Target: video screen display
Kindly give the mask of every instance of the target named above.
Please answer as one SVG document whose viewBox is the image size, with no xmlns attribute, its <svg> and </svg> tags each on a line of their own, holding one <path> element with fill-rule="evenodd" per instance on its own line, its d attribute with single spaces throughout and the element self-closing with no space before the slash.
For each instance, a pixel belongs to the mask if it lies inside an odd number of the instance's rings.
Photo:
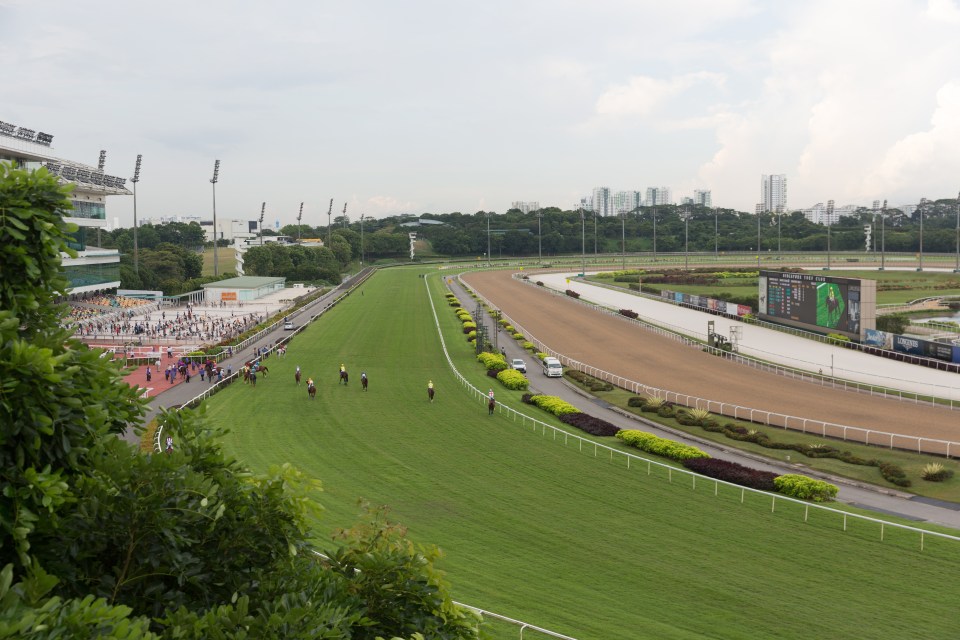
<svg viewBox="0 0 960 640">
<path fill-rule="evenodd" d="M 813 331 L 842 334 L 852 338 L 859 338 L 861 330 L 861 280 L 831 277 L 805 273 L 760 271 L 759 312 L 761 317 L 797 326 L 806 325 Z"/>
</svg>

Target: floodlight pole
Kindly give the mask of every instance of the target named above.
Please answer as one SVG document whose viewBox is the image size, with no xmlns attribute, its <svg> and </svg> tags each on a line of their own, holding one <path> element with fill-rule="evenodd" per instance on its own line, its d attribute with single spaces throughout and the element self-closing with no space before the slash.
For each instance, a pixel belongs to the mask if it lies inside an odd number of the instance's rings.
<svg viewBox="0 0 960 640">
<path fill-rule="evenodd" d="M 887 205 L 887 201 L 884 200 L 881 212 L 881 266 L 879 270 L 885 270 L 885 221 Z"/>
<path fill-rule="evenodd" d="M 714 207 L 715 229 L 715 261 L 718 260 L 719 255 L 718 248 L 718 211 L 716 207 Z"/>
<path fill-rule="evenodd" d="M 302 230 L 301 223 L 303 210 L 304 202 L 301 202 L 299 212 L 297 219 L 298 223 L 298 244 L 302 239 Z"/>
<path fill-rule="evenodd" d="M 333 198 L 331 198 L 328 209 L 328 224 L 327 245 L 328 249 L 330 247 L 331 237 L 331 224 L 332 226 L 331 218 L 332 212 Z"/>
<path fill-rule="evenodd" d="M 218 181 L 218 177 L 220 161 L 216 158 L 214 167 L 213 176 L 210 181 L 212 185 L 213 209 L 213 227 L 214 245 L 213 249 L 214 263 L 214 273 L 215 277 L 219 275 L 218 268 L 218 233 L 216 213 L 216 185 Z"/>
<path fill-rule="evenodd" d="M 542 218 L 543 216 L 542 211 L 538 211 L 536 215 L 538 222 L 538 264 L 542 264 Z M 960 212 L 960 203 L 958 203 L 958 212 Z M 960 227 L 958 227 L 958 234 L 960 234 Z M 958 248 L 958 252 L 960 252 L 960 248 Z M 957 236 L 960 238 L 960 235 Z"/>
<path fill-rule="evenodd" d="M 134 266 L 135 274 L 139 276 L 138 261 L 138 231 L 137 208 L 137 184 L 140 179 L 140 174 L 142 159 L 142 154 L 138 154 L 136 160 L 134 176 L 131 180 L 134 186 L 133 192 L 134 200 L 134 238 L 133 242 L 134 248 Z"/>
<path fill-rule="evenodd" d="M 582 226 L 582 266 L 581 277 L 585 277 L 585 213 L 582 207 L 579 210 Z"/>
<path fill-rule="evenodd" d="M 761 232 L 761 222 L 760 218 L 762 210 L 762 205 L 758 205 L 756 208 L 757 222 L 757 265 L 758 269 L 760 268 Z"/>
<path fill-rule="evenodd" d="M 260 235 L 260 246 L 263 246 L 264 239 L 263 236 L 263 231 L 262 224 L 264 219 L 265 213 L 265 202 L 262 203 L 261 213 L 259 219 L 258 228 Z"/>
<path fill-rule="evenodd" d="M 829 200 L 827 206 L 827 270 L 831 270 L 831 235 L 832 219 L 834 211 L 834 200 Z"/>
<path fill-rule="evenodd" d="M 923 271 L 923 227 L 924 209 L 926 202 L 926 198 L 921 198 L 919 210 L 920 210 L 920 224 L 919 247 L 919 263 L 917 271 Z"/>
<path fill-rule="evenodd" d="M 487 266 L 490 267 L 493 265 L 491 263 L 492 259 L 491 249 L 490 228 L 490 219 L 493 212 L 486 212 L 487 224 Z"/>
<path fill-rule="evenodd" d="M 361 237 L 361 258 L 360 265 L 362 268 L 364 261 L 364 224 L 365 214 L 362 213 L 360 217 Z"/>
<path fill-rule="evenodd" d="M 625 210 L 620 212 L 622 232 L 622 268 L 625 272 L 626 268 L 625 240 L 625 221 L 627 212 Z"/>
<path fill-rule="evenodd" d="M 597 247 L 598 225 L 598 212 L 594 210 L 593 214 L 595 225 L 594 240 L 594 244 L 595 262 L 597 261 L 598 253 Z"/>
<path fill-rule="evenodd" d="M 684 223 L 685 229 L 685 270 L 689 270 L 689 264 L 688 260 L 689 258 L 688 233 L 688 229 L 689 215 L 686 211 L 683 216 Z"/>
<path fill-rule="evenodd" d="M 653 221 L 653 261 L 656 262 L 657 260 L 657 209 L 654 207 L 652 211 Z"/>
</svg>

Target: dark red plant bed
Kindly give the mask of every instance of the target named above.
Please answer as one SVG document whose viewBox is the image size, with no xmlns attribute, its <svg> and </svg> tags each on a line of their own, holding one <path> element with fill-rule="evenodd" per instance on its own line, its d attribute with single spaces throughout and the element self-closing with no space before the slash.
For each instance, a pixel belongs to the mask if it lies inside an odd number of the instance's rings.
<svg viewBox="0 0 960 640">
<path fill-rule="evenodd" d="M 690 470 L 709 477 L 747 487 L 761 490 L 775 492 L 774 480 L 778 474 L 753 469 L 734 462 L 711 458 L 698 458 L 683 461 L 683 465 Z"/>
<path fill-rule="evenodd" d="M 571 413 L 560 416 L 559 419 L 565 423 L 580 429 L 592 435 L 606 437 L 615 436 L 620 428 L 605 420 L 583 413 Z"/>
</svg>

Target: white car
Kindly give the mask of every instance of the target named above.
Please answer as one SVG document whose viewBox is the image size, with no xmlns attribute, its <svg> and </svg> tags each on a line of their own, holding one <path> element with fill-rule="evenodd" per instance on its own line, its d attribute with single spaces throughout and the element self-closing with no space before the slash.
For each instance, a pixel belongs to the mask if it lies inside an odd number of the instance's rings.
<svg viewBox="0 0 960 640">
<path fill-rule="evenodd" d="M 294 328 L 294 324 L 292 320 L 288 319 L 284 321 L 283 329 L 286 330 L 293 330 Z"/>
<path fill-rule="evenodd" d="M 516 358 L 511 361 L 511 368 L 525 374 L 527 371 L 526 362 L 522 359 Z"/>
</svg>

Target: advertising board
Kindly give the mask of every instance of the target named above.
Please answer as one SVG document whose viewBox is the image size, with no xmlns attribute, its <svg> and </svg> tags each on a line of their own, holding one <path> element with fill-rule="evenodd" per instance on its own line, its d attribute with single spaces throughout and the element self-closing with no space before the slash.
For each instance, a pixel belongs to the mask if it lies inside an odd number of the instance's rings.
<svg viewBox="0 0 960 640">
<path fill-rule="evenodd" d="M 835 333 L 859 340 L 866 329 L 874 329 L 873 320 L 875 316 L 875 281 L 826 276 L 813 273 L 761 271 L 759 279 L 759 315 L 761 319 L 786 324 L 818 333 Z M 865 302 L 871 306 L 867 315 L 871 326 L 865 326 L 863 322 L 863 306 Z M 871 295 L 864 296 L 865 291 Z"/>
</svg>

